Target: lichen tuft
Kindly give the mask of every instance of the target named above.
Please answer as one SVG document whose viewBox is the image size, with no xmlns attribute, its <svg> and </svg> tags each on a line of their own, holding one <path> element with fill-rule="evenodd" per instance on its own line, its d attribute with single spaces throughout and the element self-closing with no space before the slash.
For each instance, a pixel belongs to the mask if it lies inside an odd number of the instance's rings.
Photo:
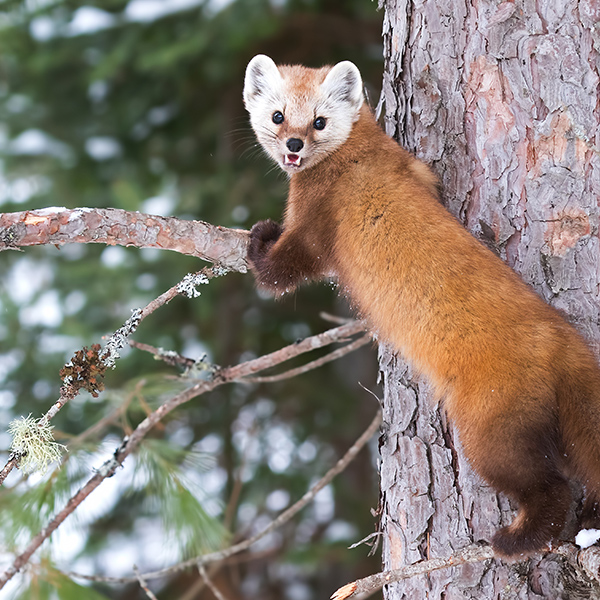
<svg viewBox="0 0 600 600">
<path fill-rule="evenodd" d="M 12 437 L 11 452 L 18 457 L 19 463 L 17 467 L 25 473 L 31 473 L 36 472 L 45 473 L 51 463 L 60 461 L 63 452 L 67 447 L 54 441 L 52 431 L 53 427 L 44 418 L 36 419 L 30 416 L 17 418 L 9 424 L 8 431 Z"/>
</svg>

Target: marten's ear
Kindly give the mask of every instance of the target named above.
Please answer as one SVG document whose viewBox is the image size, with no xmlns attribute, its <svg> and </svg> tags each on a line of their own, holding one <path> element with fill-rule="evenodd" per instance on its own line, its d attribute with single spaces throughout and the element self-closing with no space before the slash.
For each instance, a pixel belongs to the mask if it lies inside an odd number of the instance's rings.
<svg viewBox="0 0 600 600">
<path fill-rule="evenodd" d="M 363 103 L 363 87 L 361 75 L 357 67 L 351 61 L 344 61 L 335 65 L 327 75 L 321 86 L 326 95 L 337 101 L 347 102 L 357 115 Z"/>
<path fill-rule="evenodd" d="M 246 108 L 250 111 L 254 103 L 262 99 L 281 86 L 282 78 L 280 73 L 276 65 L 272 59 L 265 55 L 256 55 L 249 63 L 246 70 L 243 95 Z"/>
</svg>

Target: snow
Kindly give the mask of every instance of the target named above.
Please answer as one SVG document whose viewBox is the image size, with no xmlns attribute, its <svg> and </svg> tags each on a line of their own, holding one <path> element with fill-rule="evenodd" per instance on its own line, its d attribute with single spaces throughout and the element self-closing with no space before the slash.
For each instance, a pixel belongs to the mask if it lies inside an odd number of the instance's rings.
<svg viewBox="0 0 600 600">
<path fill-rule="evenodd" d="M 47 177 L 40 175 L 28 175 L 24 177 L 17 177 L 11 180 L 4 179 L 0 171 L 0 204 L 10 201 L 14 203 L 19 204 L 29 201 L 33 196 L 47 192 L 51 187 L 51 182 Z"/>
<path fill-rule="evenodd" d="M 249 210 L 246 206 L 238 205 L 232 210 L 231 215 L 232 219 L 237 223 L 244 223 L 248 218 L 250 214 Z"/>
<path fill-rule="evenodd" d="M 63 207 L 57 206 L 52 206 L 41 208 L 30 212 L 34 212 L 36 216 L 50 216 L 60 212 L 67 211 L 66 207 L 62 206 Z"/>
<path fill-rule="evenodd" d="M 17 304 L 23 305 L 31 302 L 36 294 L 42 289 L 51 285 L 53 281 L 54 277 L 53 269 L 50 264 L 44 261 L 35 261 L 27 257 L 24 257 L 14 263 L 4 281 L 5 287 L 11 299 Z"/>
<path fill-rule="evenodd" d="M 23 327 L 28 327 L 42 326 L 50 328 L 58 327 L 62 323 L 63 317 L 62 307 L 57 290 L 50 290 L 42 293 L 35 303 L 29 306 L 22 307 L 19 312 L 19 321 Z"/>
<path fill-rule="evenodd" d="M 313 503 L 313 514 L 316 521 L 321 524 L 330 522 L 333 518 L 335 514 L 335 503 L 332 485 L 330 484 L 323 488 L 315 495 Z M 311 486 L 317 482 L 315 481 L 311 482 Z"/>
<path fill-rule="evenodd" d="M 128 255 L 126 250 L 120 246 L 109 246 L 104 250 L 103 250 L 100 256 L 100 260 L 105 267 L 110 268 L 118 268 L 125 265 L 127 263 Z"/>
<path fill-rule="evenodd" d="M 600 538 L 600 530 L 594 529 L 582 529 L 577 535 L 575 539 L 575 543 L 581 548 L 586 548 L 592 545 L 597 542 Z"/>
<path fill-rule="evenodd" d="M 288 491 L 280 489 L 271 492 L 267 497 L 265 503 L 266 508 L 271 511 L 275 512 L 279 512 L 288 507 L 290 503 L 290 495 Z"/>
<path fill-rule="evenodd" d="M 31 36 L 36 40 L 40 42 L 44 42 L 53 38 L 57 33 L 57 26 L 55 20 L 46 15 L 42 15 L 31 20 L 29 28 Z"/>
<path fill-rule="evenodd" d="M 85 207 L 81 207 L 81 208 L 74 209 L 69 217 L 69 222 L 74 221 L 80 218 L 83 213 L 89 212 L 93 212 L 94 209 Z M 63 209 L 61 210 L 65 210 L 67 209 Z"/>
<path fill-rule="evenodd" d="M 8 352 L 0 354 L 0 383 L 4 383 L 7 376 L 21 365 L 25 357 L 23 351 L 18 349 L 13 349 Z M 12 406 L 13 403 L 9 395 L 4 395 L 0 391 L 0 408 L 4 408 Z"/>
<path fill-rule="evenodd" d="M 30 21 L 30 34 L 32 38 L 40 42 L 46 42 L 58 36 L 70 36 L 89 35 L 116 26 L 124 20 L 130 22 L 149 23 L 174 13 L 191 9 L 202 6 L 209 16 L 219 12 L 231 4 L 232 0 L 130 0 L 122 14 L 117 15 L 93 6 L 81 6 L 74 11 L 71 21 L 65 24 L 48 15 L 37 16 Z M 274 6 L 284 5 L 284 0 L 271 0 Z"/>
</svg>

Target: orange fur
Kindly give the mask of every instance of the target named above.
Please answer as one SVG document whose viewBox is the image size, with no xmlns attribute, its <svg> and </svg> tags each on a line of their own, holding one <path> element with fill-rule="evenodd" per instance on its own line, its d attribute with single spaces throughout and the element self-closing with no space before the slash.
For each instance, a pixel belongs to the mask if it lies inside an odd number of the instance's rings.
<svg viewBox="0 0 600 600">
<path fill-rule="evenodd" d="M 438 201 L 433 173 L 383 133 L 367 108 L 363 105 L 346 141 L 314 165 L 292 174 L 283 229 L 272 222 L 260 222 L 253 228 L 249 256 L 259 283 L 275 292 L 285 292 L 308 279 L 318 279 L 335 272 L 342 287 L 381 338 L 391 342 L 432 384 L 458 430 L 466 455 L 475 469 L 494 487 L 518 502 L 520 513 L 511 525 L 497 532 L 493 540 L 494 550 L 508 556 L 536 551 L 561 532 L 571 497 L 566 476 L 575 476 L 585 484 L 588 494 L 584 518 L 589 525 L 598 522 L 600 482 L 600 372 L 594 356 L 581 337 L 559 313 L 544 303 L 506 264 L 473 238 Z M 313 93 L 328 71 L 295 67 L 280 69 L 289 93 L 297 100 Z M 309 143 L 311 121 L 299 125 L 292 120 L 280 135 L 299 137 Z"/>
</svg>

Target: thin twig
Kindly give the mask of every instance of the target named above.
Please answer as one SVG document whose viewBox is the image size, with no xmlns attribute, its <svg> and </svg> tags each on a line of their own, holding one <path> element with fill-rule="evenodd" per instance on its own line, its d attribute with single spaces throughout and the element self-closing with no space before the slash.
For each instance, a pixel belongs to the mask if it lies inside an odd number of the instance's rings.
<svg viewBox="0 0 600 600">
<path fill-rule="evenodd" d="M 362 330 L 363 324 L 359 322 L 352 322 L 316 335 L 269 354 L 236 366 L 221 369 L 213 380 L 199 382 L 169 399 L 143 420 L 129 436 L 125 438 L 115 452 L 67 503 L 63 509 L 50 521 L 48 525 L 33 538 L 23 552 L 15 558 L 14 562 L 0 577 L 0 589 L 26 564 L 32 555 L 41 545 L 84 500 L 107 478 L 112 476 L 128 455 L 136 449 L 150 430 L 174 409 L 196 397 L 224 384 L 234 381 L 246 375 L 253 374 L 301 354 L 330 344 L 346 338 Z"/>
<path fill-rule="evenodd" d="M 214 584 L 208 576 L 205 569 L 202 564 L 199 568 L 200 574 L 204 581 L 206 585 L 211 591 L 217 600 L 226 600 L 226 598 Z"/>
<path fill-rule="evenodd" d="M 315 495 L 335 478 L 338 474 L 344 470 L 376 432 L 382 420 L 381 411 L 378 411 L 371 424 L 339 461 L 312 487 L 293 505 L 284 511 L 266 527 L 250 538 L 222 550 L 196 557 L 158 571 L 144 573 L 144 579 L 151 579 L 160 578 L 175 572 L 194 566 L 202 566 L 213 562 L 222 561 L 233 555 L 246 550 L 255 543 L 287 522 L 314 499 Z M 68 572 L 67 576 L 111 583 L 128 583 L 136 579 L 129 577 L 123 578 L 88 576 L 72 572 Z"/>
<path fill-rule="evenodd" d="M 355 320 L 351 317 L 343 317 L 336 315 L 324 311 L 320 311 L 319 316 L 324 320 L 339 325 Z"/>
<path fill-rule="evenodd" d="M 230 496 L 224 511 L 223 524 L 225 529 L 228 531 L 232 530 L 235 516 L 237 509 L 243 486 L 243 482 L 242 473 L 244 472 L 249 454 L 242 449 L 241 454 L 242 458 L 241 463 L 236 470 Z"/>
<path fill-rule="evenodd" d="M 304 365 L 284 372 L 276 375 L 259 377 L 248 377 L 238 380 L 242 383 L 270 383 L 292 378 L 310 371 L 330 362 L 336 360 L 349 353 L 369 343 L 372 339 L 369 333 L 350 343 L 320 358 L 310 362 Z"/>
<path fill-rule="evenodd" d="M 250 368 L 239 371 L 237 367 L 232 367 L 225 369 L 221 369 L 216 375 L 216 377 L 231 377 L 234 370 L 238 372 L 234 378 L 238 380 L 244 377 L 252 375 L 258 372 L 295 357 L 307 351 L 315 350 L 335 342 L 340 342 L 358 333 L 364 331 L 366 325 L 361 321 L 353 321 L 317 335 L 311 336 L 272 353 L 246 363 Z"/>
<path fill-rule="evenodd" d="M 188 369 L 194 366 L 195 360 L 181 355 L 173 351 L 166 351 L 161 348 L 157 348 L 148 344 L 138 342 L 134 340 L 130 340 L 129 343 L 132 347 L 151 354 L 158 360 L 160 360 L 171 366 L 176 366 L 184 369 Z"/>
<path fill-rule="evenodd" d="M 86 430 L 71 439 L 68 443 L 69 448 L 80 445 L 88 438 L 91 437 L 100 432 L 106 427 L 114 423 L 120 415 L 122 415 L 128 408 L 132 401 L 140 392 L 140 391 L 147 382 L 143 379 L 138 381 L 135 387 L 126 397 L 123 402 L 112 411 Z"/>
<path fill-rule="evenodd" d="M 365 537 L 358 541 L 348 546 L 348 549 L 354 549 L 364 544 L 371 546 L 374 543 L 370 541 L 374 539 L 374 538 L 378 538 L 384 534 L 380 531 L 376 531 L 369 534 Z"/>
<path fill-rule="evenodd" d="M 135 573 L 140 586 L 146 594 L 150 600 L 158 600 L 154 594 L 149 588 L 138 568 L 137 565 L 133 565 L 133 569 Z"/>
</svg>

